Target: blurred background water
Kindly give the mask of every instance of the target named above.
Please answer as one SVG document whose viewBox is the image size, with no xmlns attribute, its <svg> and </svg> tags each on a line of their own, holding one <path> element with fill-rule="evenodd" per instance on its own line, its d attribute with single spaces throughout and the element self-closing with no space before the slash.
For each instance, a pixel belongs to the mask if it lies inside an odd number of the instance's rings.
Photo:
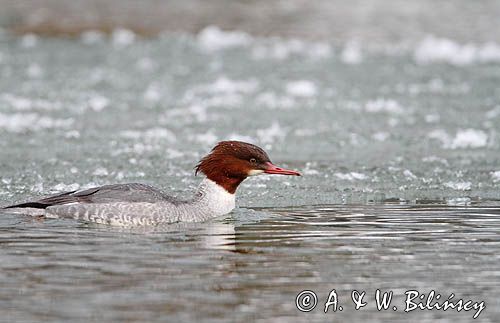
<svg viewBox="0 0 500 323">
<path fill-rule="evenodd" d="M 500 4 L 496 1 L 417 1 L 272 1 L 0 1 L 0 206 L 37 195 L 118 182 L 145 182 L 183 196 L 198 183 L 192 167 L 218 140 L 235 139 L 253 142 L 266 149 L 275 163 L 303 171 L 303 178 L 259 177 L 248 179 L 238 191 L 239 209 L 227 217 L 201 224 L 142 230 L 125 230 L 58 220 L 45 221 L 2 214 L 0 306 L 8 321 L 84 321 L 224 320 L 298 321 L 327 319 L 384 321 L 470 321 L 471 314 L 430 311 L 407 314 L 378 312 L 373 308 L 325 316 L 320 309 L 302 315 L 293 304 L 300 289 L 316 289 L 325 295 L 332 287 L 347 295 L 349 289 L 363 289 L 372 294 L 376 288 L 432 290 L 486 301 L 487 309 L 479 318 L 493 322 L 498 314 L 498 221 L 500 190 L 499 124 L 500 116 Z"/>
</svg>

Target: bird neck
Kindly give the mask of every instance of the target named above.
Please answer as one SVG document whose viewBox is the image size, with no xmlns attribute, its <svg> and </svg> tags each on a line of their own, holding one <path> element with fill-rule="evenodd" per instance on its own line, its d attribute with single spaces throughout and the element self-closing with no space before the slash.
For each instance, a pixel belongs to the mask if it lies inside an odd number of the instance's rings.
<svg viewBox="0 0 500 323">
<path fill-rule="evenodd" d="M 223 187 L 212 180 L 208 178 L 204 178 L 198 187 L 194 199 L 194 203 L 198 207 L 206 212 L 210 213 L 212 217 L 218 216 L 226 214 L 230 212 L 234 209 L 235 205 L 235 194 L 230 193 Z"/>
</svg>

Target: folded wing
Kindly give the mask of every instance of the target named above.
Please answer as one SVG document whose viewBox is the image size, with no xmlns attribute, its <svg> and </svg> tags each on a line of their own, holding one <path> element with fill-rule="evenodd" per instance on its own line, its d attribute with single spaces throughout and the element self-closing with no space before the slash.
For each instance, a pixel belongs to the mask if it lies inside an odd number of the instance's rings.
<svg viewBox="0 0 500 323">
<path fill-rule="evenodd" d="M 129 183 L 127 184 L 115 184 L 92 188 L 81 191 L 75 191 L 67 192 L 51 196 L 38 200 L 9 206 L 5 208 L 39 208 L 44 209 L 51 206 L 62 205 L 76 203 L 98 203 L 131 202 L 142 202 L 153 203 L 167 201 L 173 204 L 180 203 L 176 199 L 151 186 L 138 183 Z"/>
</svg>

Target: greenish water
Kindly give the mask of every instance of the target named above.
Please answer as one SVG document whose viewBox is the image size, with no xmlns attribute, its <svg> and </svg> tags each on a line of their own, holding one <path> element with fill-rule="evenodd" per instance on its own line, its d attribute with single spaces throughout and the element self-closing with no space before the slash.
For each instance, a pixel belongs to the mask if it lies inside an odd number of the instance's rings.
<svg viewBox="0 0 500 323">
<path fill-rule="evenodd" d="M 186 321 L 199 320 L 292 322 L 306 320 L 471 322 L 472 312 L 415 311 L 410 313 L 376 310 L 372 303 L 357 312 L 349 302 L 350 290 L 366 290 L 370 301 L 376 289 L 393 290 L 400 305 L 404 291 L 414 289 L 427 293 L 433 289 L 444 295 L 487 302 L 479 320 L 495 322 L 498 313 L 498 213 L 500 193 L 499 127 L 500 67 L 494 48 L 488 57 L 482 43 L 463 53 L 465 44 L 430 38 L 415 47 L 369 51 L 350 43 L 340 48 L 327 44 L 253 37 L 240 33 L 228 34 L 209 29 L 197 36 L 171 35 L 145 40 L 120 31 L 112 39 L 89 33 L 80 40 L 0 36 L 0 205 L 47 193 L 117 182 L 144 182 L 183 196 L 200 181 L 193 174 L 193 166 L 218 140 L 237 139 L 253 142 L 267 149 L 274 163 L 303 171 L 303 178 L 261 176 L 247 180 L 238 191 L 239 208 L 226 217 L 199 224 L 151 229 L 129 229 L 91 225 L 63 220 L 42 220 L 3 214 L 0 218 L 0 308 L 6 321 Z M 342 312 L 323 314 L 319 305 L 312 313 L 300 313 L 295 306 L 295 296 L 303 289 L 315 290 L 323 303 L 330 289 L 336 289 L 347 308 Z"/>
<path fill-rule="evenodd" d="M 499 206 L 450 207 L 437 205 L 414 206 L 400 205 L 352 205 L 250 210 L 241 208 L 229 216 L 204 223 L 172 226 L 153 229 L 129 229 L 81 224 L 71 221 L 34 219 L 3 215 L 1 234 L 1 298 L 3 319 L 7 321 L 76 321 L 210 321 L 241 322 L 245 321 L 290 322 L 337 320 L 382 322 L 395 321 L 417 321 L 470 322 L 475 311 L 404 311 L 404 291 L 415 290 L 427 294 L 433 289 L 445 298 L 452 293 L 466 300 L 485 301 L 486 307 L 479 316 L 479 322 L 494 322 L 498 313 L 498 255 Z M 311 313 L 300 313 L 295 306 L 295 298 L 301 290 L 313 290 L 318 296 L 318 305 Z M 399 310 L 377 311 L 374 296 L 376 289 L 395 292 L 393 303 Z M 324 313 L 323 309 L 329 292 L 336 289 L 343 311 Z M 356 311 L 350 297 L 352 290 L 365 291 L 367 306 Z"/>
</svg>

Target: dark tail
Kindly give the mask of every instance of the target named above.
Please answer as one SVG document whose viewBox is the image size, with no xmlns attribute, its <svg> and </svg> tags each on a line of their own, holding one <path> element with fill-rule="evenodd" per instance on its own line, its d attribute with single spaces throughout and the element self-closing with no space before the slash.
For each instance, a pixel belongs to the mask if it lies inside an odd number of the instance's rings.
<svg viewBox="0 0 500 323">
<path fill-rule="evenodd" d="M 44 209 L 50 206 L 74 201 L 76 199 L 69 195 L 76 191 L 70 191 L 72 192 L 67 192 L 48 197 L 37 201 L 21 203 L 1 208 L 1 209 L 20 208 L 33 208 Z"/>
<path fill-rule="evenodd" d="M 8 207 L 4 207 L 1 209 L 19 208 L 35 208 L 44 209 L 51 205 L 47 204 L 45 204 L 37 202 L 26 202 L 28 203 L 23 203 L 14 205 L 6 206 Z"/>
</svg>

